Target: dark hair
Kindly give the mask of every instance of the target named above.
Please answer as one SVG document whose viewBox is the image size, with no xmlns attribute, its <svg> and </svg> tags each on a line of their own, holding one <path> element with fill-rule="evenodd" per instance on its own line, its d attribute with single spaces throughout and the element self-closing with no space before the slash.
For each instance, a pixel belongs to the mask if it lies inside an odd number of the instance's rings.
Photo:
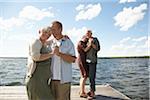
<svg viewBox="0 0 150 100">
<path fill-rule="evenodd" d="M 53 21 L 52 24 L 57 24 L 60 29 L 62 30 L 63 26 L 61 22 L 57 21 Z"/>
</svg>

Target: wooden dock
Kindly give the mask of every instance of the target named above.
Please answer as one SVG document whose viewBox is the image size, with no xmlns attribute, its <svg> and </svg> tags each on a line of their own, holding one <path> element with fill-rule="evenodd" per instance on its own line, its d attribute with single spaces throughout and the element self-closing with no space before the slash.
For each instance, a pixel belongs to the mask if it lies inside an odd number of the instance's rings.
<svg viewBox="0 0 150 100">
<path fill-rule="evenodd" d="M 27 96 L 25 86 L 0 86 L 0 100 L 27 100 Z M 129 98 L 123 94 L 113 88 L 109 85 L 97 85 L 96 88 L 96 99 L 93 100 L 130 100 L 130 98 Z M 79 86 L 72 86 L 71 89 L 71 100 L 88 100 L 84 98 L 80 98 L 78 92 L 79 94 Z M 86 86 L 86 90 L 88 91 L 88 86 Z"/>
</svg>

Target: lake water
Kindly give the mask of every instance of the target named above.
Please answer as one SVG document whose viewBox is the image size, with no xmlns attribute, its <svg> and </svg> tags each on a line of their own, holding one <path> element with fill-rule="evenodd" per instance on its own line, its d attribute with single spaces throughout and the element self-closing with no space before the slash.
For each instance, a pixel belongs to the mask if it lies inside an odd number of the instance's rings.
<svg viewBox="0 0 150 100">
<path fill-rule="evenodd" d="M 148 69 L 149 63 L 148 65 L 149 59 L 147 58 L 120 58 L 116 59 L 98 59 L 97 69 L 97 73 L 96 84 L 104 84 L 108 83 L 109 84 L 114 88 L 118 90 L 129 97 L 133 99 L 131 100 L 149 100 L 149 67 Z M 0 58 L 0 86 L 13 86 L 24 85 L 24 78 L 25 76 L 27 59 L 21 58 Z M 73 85 L 78 85 L 79 83 L 80 74 L 79 73 L 79 68 L 78 68 L 75 63 L 73 66 Z M 88 85 L 88 80 L 87 83 Z"/>
</svg>

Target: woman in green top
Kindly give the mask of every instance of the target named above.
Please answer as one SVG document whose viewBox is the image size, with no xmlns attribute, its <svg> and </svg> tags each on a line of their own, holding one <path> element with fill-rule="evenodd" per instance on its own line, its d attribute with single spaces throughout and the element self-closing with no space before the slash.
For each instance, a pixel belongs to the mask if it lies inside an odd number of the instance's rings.
<svg viewBox="0 0 150 100">
<path fill-rule="evenodd" d="M 47 41 L 50 36 L 51 36 L 50 27 L 46 27 L 39 31 L 39 38 L 32 41 L 29 46 L 29 50 L 28 63 L 27 68 L 28 66 L 26 81 L 26 85 L 28 97 L 29 100 L 54 100 L 51 90 L 51 89 L 48 83 L 51 77 L 51 57 L 53 54 L 49 45 L 47 45 Z"/>
</svg>

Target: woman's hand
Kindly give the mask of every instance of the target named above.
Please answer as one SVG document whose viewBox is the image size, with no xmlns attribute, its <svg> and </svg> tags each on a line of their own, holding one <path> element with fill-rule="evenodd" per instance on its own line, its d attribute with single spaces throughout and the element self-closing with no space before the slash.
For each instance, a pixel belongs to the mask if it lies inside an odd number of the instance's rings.
<svg viewBox="0 0 150 100">
<path fill-rule="evenodd" d="M 50 52 L 49 51 L 49 55 L 53 56 L 54 54 L 54 50 Z"/>
<path fill-rule="evenodd" d="M 89 38 L 89 44 L 93 45 L 92 44 L 93 42 L 93 38 Z"/>
</svg>

